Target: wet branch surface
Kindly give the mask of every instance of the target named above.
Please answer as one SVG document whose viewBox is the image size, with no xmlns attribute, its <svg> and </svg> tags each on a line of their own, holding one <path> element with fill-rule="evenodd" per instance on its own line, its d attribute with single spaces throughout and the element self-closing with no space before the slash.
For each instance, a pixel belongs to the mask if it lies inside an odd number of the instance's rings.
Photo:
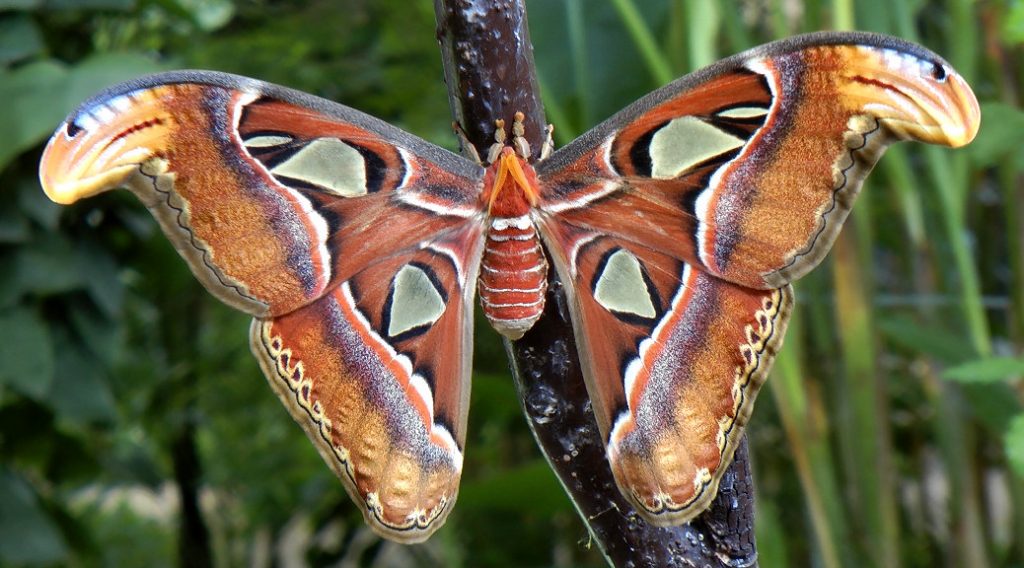
<svg viewBox="0 0 1024 568">
<path fill-rule="evenodd" d="M 747 441 L 742 439 L 734 460 L 721 481 L 718 495 L 708 510 L 690 524 L 668 528 L 655 527 L 645 522 L 618 491 L 606 460 L 603 443 L 586 393 L 562 284 L 553 269 L 549 271 L 549 290 L 544 315 L 520 341 L 505 341 L 522 407 L 537 441 L 609 563 L 617 567 L 676 566 L 752 566 L 758 563 L 753 528 L 754 504 Z M 536 160 L 544 138 L 545 117 L 540 98 L 523 0 L 435 0 L 437 28 L 453 115 L 482 157 L 493 141 L 495 119 L 503 119 L 510 125 L 515 111 L 526 115 L 526 135 Z"/>
</svg>

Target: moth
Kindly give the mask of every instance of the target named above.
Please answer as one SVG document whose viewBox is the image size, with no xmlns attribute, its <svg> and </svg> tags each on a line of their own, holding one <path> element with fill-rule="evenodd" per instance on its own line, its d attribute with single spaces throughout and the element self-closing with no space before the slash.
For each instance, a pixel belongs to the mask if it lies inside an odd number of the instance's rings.
<svg viewBox="0 0 1024 568">
<path fill-rule="evenodd" d="M 124 185 L 143 201 L 201 283 L 218 299 L 253 316 L 250 344 L 271 386 L 379 534 L 399 542 L 421 542 L 442 525 L 456 498 L 463 460 L 470 378 L 474 295 L 494 328 L 512 340 L 526 333 L 543 311 L 549 267 L 563 280 L 586 385 L 618 487 L 644 517 L 657 525 L 683 524 L 712 501 L 779 346 L 794 303 L 790 283 L 812 269 L 829 250 L 866 176 L 889 143 L 905 139 L 961 147 L 979 130 L 979 106 L 967 83 L 938 55 L 896 38 L 862 33 L 821 33 L 768 44 L 718 62 L 649 94 L 546 158 L 531 164 L 522 141 L 522 124 L 498 131 L 486 165 L 455 155 L 356 110 L 282 87 L 223 73 L 190 70 L 149 76 L 113 87 L 80 105 L 55 132 L 39 165 L 42 187 L 55 202 L 67 203 Z"/>
</svg>

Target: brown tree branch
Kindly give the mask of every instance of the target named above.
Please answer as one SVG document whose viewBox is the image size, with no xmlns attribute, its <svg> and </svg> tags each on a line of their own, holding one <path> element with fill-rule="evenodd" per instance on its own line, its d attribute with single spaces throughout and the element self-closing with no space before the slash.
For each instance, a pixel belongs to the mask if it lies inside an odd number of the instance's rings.
<svg viewBox="0 0 1024 568">
<path fill-rule="evenodd" d="M 619 493 L 606 460 L 604 446 L 593 415 L 581 372 L 565 299 L 557 274 L 551 269 L 546 311 L 535 327 L 520 340 L 506 343 L 523 409 L 538 442 L 606 558 L 613 566 L 754 566 L 757 558 L 753 532 L 753 490 L 746 441 L 741 442 L 734 461 L 720 483 L 719 493 L 709 510 L 689 525 L 662 529 L 646 523 Z M 481 156 L 493 141 L 495 119 L 502 118 L 509 124 L 516 110 L 526 114 L 526 135 L 536 157 L 544 138 L 545 117 L 540 98 L 523 0 L 435 0 L 437 28 L 453 115 Z"/>
</svg>

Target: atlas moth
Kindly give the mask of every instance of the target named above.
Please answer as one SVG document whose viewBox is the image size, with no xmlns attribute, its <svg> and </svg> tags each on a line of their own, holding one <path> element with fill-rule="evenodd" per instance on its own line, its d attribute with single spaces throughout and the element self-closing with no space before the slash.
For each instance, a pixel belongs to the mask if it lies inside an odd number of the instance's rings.
<svg viewBox="0 0 1024 568">
<path fill-rule="evenodd" d="M 583 375 L 619 490 L 647 520 L 658 525 L 680 524 L 700 513 L 714 496 L 783 337 L 794 302 L 790 284 L 820 262 L 835 238 L 866 176 L 889 143 L 905 139 L 960 147 L 975 137 L 980 119 L 978 103 L 967 84 L 941 57 L 896 38 L 862 33 L 821 33 L 771 43 L 718 62 L 649 94 L 546 158 L 531 164 L 519 122 L 509 138 L 502 124 L 485 164 L 456 155 L 348 107 L 279 86 L 223 73 L 190 70 L 149 76 L 113 87 L 80 105 L 54 133 L 39 168 L 42 185 L 50 199 L 64 204 L 124 185 L 143 201 L 203 286 L 223 302 L 253 316 L 250 344 L 268 381 L 378 533 L 399 542 L 421 542 L 441 526 L 455 501 L 462 469 L 471 368 L 473 305 L 477 293 L 492 327 L 512 340 L 524 335 L 543 311 L 549 267 L 564 283 Z"/>
</svg>

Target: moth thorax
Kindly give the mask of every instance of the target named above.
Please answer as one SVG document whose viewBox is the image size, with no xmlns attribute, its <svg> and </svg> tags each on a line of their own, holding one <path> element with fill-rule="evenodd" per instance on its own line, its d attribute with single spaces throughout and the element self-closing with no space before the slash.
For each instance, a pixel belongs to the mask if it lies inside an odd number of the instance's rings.
<svg viewBox="0 0 1024 568">
<path fill-rule="evenodd" d="M 490 164 L 485 175 L 485 190 L 482 194 L 483 203 L 491 217 L 511 217 L 525 214 L 536 205 L 538 198 L 538 184 L 536 173 L 526 159 L 516 154 L 512 147 L 505 146 L 495 161 Z"/>
<path fill-rule="evenodd" d="M 518 339 L 532 327 L 543 311 L 547 284 L 547 262 L 532 220 L 528 214 L 517 217 L 491 217 L 478 282 L 481 301 L 484 313 L 496 331 L 511 339 Z"/>
</svg>

